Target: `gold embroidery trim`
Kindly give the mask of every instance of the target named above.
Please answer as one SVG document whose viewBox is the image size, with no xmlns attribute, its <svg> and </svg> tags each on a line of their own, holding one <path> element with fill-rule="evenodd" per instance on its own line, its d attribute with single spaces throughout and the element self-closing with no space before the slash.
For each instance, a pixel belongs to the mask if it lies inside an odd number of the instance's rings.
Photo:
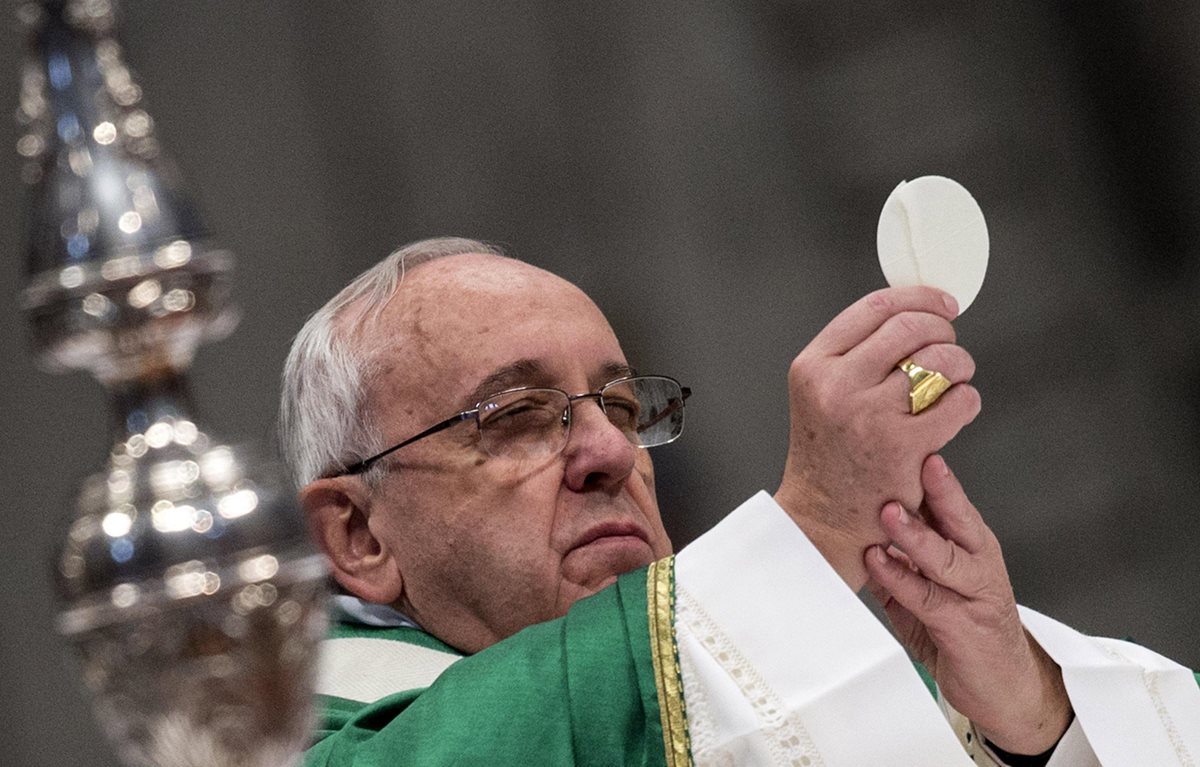
<svg viewBox="0 0 1200 767">
<path fill-rule="evenodd" d="M 647 603 L 652 662 L 654 671 L 667 767 L 692 767 L 692 761 L 680 670 L 674 611 L 674 556 L 650 564 L 647 575 Z"/>
</svg>

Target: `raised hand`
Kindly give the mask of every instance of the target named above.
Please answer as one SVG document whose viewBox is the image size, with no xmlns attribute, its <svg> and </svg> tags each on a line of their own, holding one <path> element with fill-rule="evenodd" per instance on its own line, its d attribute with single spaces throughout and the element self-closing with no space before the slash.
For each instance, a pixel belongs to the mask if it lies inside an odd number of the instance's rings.
<svg viewBox="0 0 1200 767">
<path fill-rule="evenodd" d="M 1068 726 L 1072 716 L 1060 669 L 1022 627 L 999 543 L 940 456 L 930 456 L 919 472 L 924 491 L 923 515 L 911 514 L 898 502 L 885 504 L 879 518 L 891 541 L 891 546 L 872 546 L 864 557 L 874 595 L 879 598 L 901 640 L 933 675 L 947 701 L 967 717 L 997 746 L 1014 754 L 1040 754 L 1053 746 Z"/>
<path fill-rule="evenodd" d="M 979 394 L 968 383 L 976 369 L 970 355 L 958 345 L 951 322 L 958 310 L 950 295 L 925 286 L 879 290 L 859 300 L 833 319 L 795 359 L 789 371 L 790 443 L 784 475 L 775 498 L 855 591 L 867 581 L 861 553 L 867 546 L 887 540 L 877 513 L 887 500 L 896 499 L 914 509 L 921 501 L 920 467 L 927 456 L 939 450 L 980 412 Z M 897 362 L 910 357 L 922 367 L 942 372 L 954 385 L 931 407 L 917 415 L 910 414 L 907 376 L 896 368 Z"/>
</svg>

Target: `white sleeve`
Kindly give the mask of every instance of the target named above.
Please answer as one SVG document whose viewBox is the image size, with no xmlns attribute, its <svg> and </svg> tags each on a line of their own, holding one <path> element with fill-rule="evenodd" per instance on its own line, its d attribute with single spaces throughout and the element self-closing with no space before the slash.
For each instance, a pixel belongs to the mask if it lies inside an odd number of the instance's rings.
<svg viewBox="0 0 1200 767">
<path fill-rule="evenodd" d="M 1080 721 L 1077 716 L 1057 745 L 1053 754 L 1046 767 L 1102 767 L 1082 728 Z"/>
<path fill-rule="evenodd" d="M 969 767 L 973 764 L 901 647 L 837 575 L 799 529 L 765 493 L 760 493 L 679 554 L 676 560 L 676 626 L 692 750 L 697 764 L 858 766 L 863 765 Z"/>
<path fill-rule="evenodd" d="M 693 755 L 698 765 L 911 765 L 966 766 L 991 762 L 991 756 L 965 718 L 945 715 L 919 678 L 902 647 L 847 586 L 768 494 L 758 493 L 676 557 L 676 629 Z M 1020 608 L 1025 625 L 1061 668 L 1077 716 L 1046 767 L 1094 767 L 1098 765 L 1193 765 L 1200 756 L 1200 691 L 1185 668 L 1141 648 L 1112 640 L 1091 639 L 1028 609 Z"/>
<path fill-rule="evenodd" d="M 1200 691 L 1192 672 L 1177 663 L 1137 645 L 1112 639 L 1088 637 L 1029 608 L 1019 607 L 1023 624 L 1062 670 L 1064 682 L 1084 738 L 1105 767 L 1157 765 L 1200 765 Z M 1077 762 L 1059 760 L 1058 750 L 1047 767 L 1065 767 Z"/>
</svg>

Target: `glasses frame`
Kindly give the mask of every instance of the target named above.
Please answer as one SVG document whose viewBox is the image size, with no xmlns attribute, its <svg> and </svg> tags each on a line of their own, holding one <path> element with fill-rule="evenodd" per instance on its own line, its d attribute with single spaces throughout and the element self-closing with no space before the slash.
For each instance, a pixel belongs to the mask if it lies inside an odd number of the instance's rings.
<svg viewBox="0 0 1200 767">
<path fill-rule="evenodd" d="M 459 412 L 394 445 L 367 458 L 351 464 L 338 472 L 328 475 L 332 477 L 359 474 L 368 470 L 374 463 L 406 446 L 447 429 L 463 421 L 475 419 L 477 431 L 482 428 L 478 418 L 484 404 L 490 400 L 503 395 L 535 390 L 558 391 L 567 398 L 567 408 L 563 411 L 568 437 L 572 419 L 574 402 L 592 398 L 605 413 L 603 393 L 611 387 L 641 379 L 665 379 L 675 384 L 681 392 L 680 402 L 681 408 L 691 394 L 691 388 L 683 386 L 675 379 L 668 376 L 654 375 L 635 375 L 622 377 L 606 383 L 593 392 L 572 395 L 556 387 L 534 386 L 515 387 L 498 392 L 477 403 L 473 408 Z M 677 438 L 678 434 L 669 441 L 650 446 L 634 444 L 634 446 L 644 448 L 667 444 Z"/>
</svg>

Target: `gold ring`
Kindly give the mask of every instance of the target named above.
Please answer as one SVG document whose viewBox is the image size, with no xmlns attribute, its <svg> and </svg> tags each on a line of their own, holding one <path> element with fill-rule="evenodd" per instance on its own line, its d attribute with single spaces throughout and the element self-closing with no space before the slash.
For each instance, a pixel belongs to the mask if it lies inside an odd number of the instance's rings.
<svg viewBox="0 0 1200 767">
<path fill-rule="evenodd" d="M 952 384 L 946 377 L 939 372 L 925 369 L 915 364 L 911 358 L 906 358 L 896 366 L 908 376 L 910 383 L 910 390 L 909 394 L 911 413 L 917 414 L 936 402 L 939 398 Z"/>
</svg>

